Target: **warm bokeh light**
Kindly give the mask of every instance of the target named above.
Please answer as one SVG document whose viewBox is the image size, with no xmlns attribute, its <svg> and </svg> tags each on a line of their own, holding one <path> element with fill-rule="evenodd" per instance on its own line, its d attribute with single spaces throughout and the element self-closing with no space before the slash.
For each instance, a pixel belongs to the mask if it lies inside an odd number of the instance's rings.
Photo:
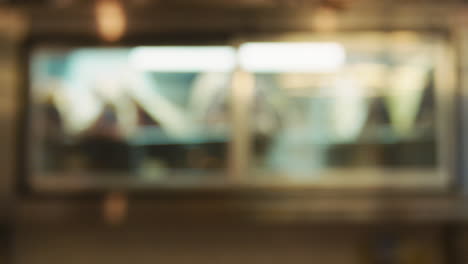
<svg viewBox="0 0 468 264">
<path fill-rule="evenodd" d="M 101 37 L 106 41 L 113 42 L 118 40 L 124 35 L 126 28 L 126 17 L 121 3 L 117 0 L 99 0 L 96 5 L 96 15 L 97 29 Z"/>
<path fill-rule="evenodd" d="M 315 30 L 319 32 L 329 32 L 336 31 L 338 28 L 339 22 L 337 11 L 333 9 L 324 7 L 322 7 L 317 9 L 314 13 L 312 17 L 312 25 Z"/>
<path fill-rule="evenodd" d="M 121 223 L 125 220 L 127 214 L 128 206 L 128 201 L 126 195 L 122 193 L 114 192 L 116 193 L 110 193 L 104 200 L 103 207 L 103 211 L 104 217 L 107 222 L 112 225 L 117 225 Z"/>
</svg>

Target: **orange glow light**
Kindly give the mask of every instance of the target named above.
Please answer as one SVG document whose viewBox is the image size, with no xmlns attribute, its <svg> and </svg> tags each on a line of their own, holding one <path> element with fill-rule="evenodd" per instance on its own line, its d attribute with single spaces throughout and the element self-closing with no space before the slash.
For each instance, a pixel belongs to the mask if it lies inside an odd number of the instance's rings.
<svg viewBox="0 0 468 264">
<path fill-rule="evenodd" d="M 99 0 L 96 5 L 96 15 L 97 29 L 101 37 L 106 41 L 113 42 L 119 40 L 123 35 L 126 29 L 126 19 L 125 14 L 123 8 L 121 4 L 118 0 Z"/>
</svg>

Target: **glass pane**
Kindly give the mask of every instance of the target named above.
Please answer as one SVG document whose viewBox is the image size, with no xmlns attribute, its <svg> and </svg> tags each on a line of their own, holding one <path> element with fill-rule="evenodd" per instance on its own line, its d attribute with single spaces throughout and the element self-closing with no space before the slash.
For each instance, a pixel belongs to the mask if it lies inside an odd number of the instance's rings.
<svg viewBox="0 0 468 264">
<path fill-rule="evenodd" d="M 145 47 L 123 48 L 79 48 L 75 49 L 41 48 L 34 52 L 31 61 L 31 76 L 34 134 L 33 138 L 35 167 L 41 175 L 64 177 L 72 175 L 115 176 L 119 175 L 152 179 L 158 179 L 183 175 L 221 175 L 227 166 L 227 145 L 231 138 L 228 108 L 228 101 L 231 73 L 235 65 L 235 56 L 232 47 Z"/>
<path fill-rule="evenodd" d="M 436 111 L 436 93 L 434 81 L 436 48 L 433 39 L 407 32 L 389 33 L 350 34 L 337 37 L 335 41 L 251 42 L 240 47 L 240 60 L 243 68 L 255 75 L 255 95 L 251 127 L 253 138 L 253 158 L 251 162 L 255 176 L 272 179 L 276 176 L 290 180 L 308 181 L 334 179 L 344 180 L 377 178 L 381 176 L 394 178 L 404 174 L 412 176 L 434 176 L 439 166 L 437 148 Z"/>
</svg>

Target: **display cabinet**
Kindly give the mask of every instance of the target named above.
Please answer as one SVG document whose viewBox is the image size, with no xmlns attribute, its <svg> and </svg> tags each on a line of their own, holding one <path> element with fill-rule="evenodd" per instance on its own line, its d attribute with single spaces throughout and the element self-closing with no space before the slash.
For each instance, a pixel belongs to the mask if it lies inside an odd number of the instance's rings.
<svg viewBox="0 0 468 264">
<path fill-rule="evenodd" d="M 28 132 L 27 161 L 30 165 L 27 182 L 36 190 L 93 189 L 209 188 L 393 188 L 402 189 L 409 188 L 446 190 L 453 181 L 455 123 L 453 50 L 443 33 L 393 30 L 389 31 L 362 31 L 326 33 L 289 31 L 281 33 L 233 34 L 221 45 L 212 45 L 210 41 L 187 45 L 87 45 L 74 45 L 67 42 L 34 43 L 28 49 Z"/>
</svg>

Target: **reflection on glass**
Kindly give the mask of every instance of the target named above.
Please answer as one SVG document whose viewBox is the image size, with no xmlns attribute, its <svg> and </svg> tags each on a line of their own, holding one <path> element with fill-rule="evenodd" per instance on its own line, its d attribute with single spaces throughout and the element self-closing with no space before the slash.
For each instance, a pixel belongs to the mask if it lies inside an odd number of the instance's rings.
<svg viewBox="0 0 468 264">
<path fill-rule="evenodd" d="M 31 60 L 32 97 L 36 107 L 33 112 L 33 117 L 39 136 L 36 164 L 42 172 L 56 175 L 77 172 L 96 173 L 103 175 L 108 172 L 147 177 L 165 177 L 181 171 L 187 171 L 192 174 L 219 172 L 227 167 L 227 145 L 231 135 L 227 104 L 231 74 L 234 67 L 234 51 L 228 47 L 138 47 L 134 48 L 84 48 L 68 50 L 52 49 L 37 49 Z"/>
<path fill-rule="evenodd" d="M 349 35 L 336 42 L 307 42 L 247 43 L 240 47 L 242 66 L 255 73 L 255 100 L 253 108 L 252 128 L 254 157 L 252 162 L 255 175 L 268 177 L 283 176 L 291 179 L 312 180 L 332 175 L 364 176 L 354 172 L 374 171 L 372 176 L 378 176 L 379 172 L 406 170 L 433 172 L 438 165 L 436 158 L 434 71 L 434 46 L 417 35 L 412 38 L 396 37 L 394 33 L 377 33 L 365 38 Z"/>
</svg>

